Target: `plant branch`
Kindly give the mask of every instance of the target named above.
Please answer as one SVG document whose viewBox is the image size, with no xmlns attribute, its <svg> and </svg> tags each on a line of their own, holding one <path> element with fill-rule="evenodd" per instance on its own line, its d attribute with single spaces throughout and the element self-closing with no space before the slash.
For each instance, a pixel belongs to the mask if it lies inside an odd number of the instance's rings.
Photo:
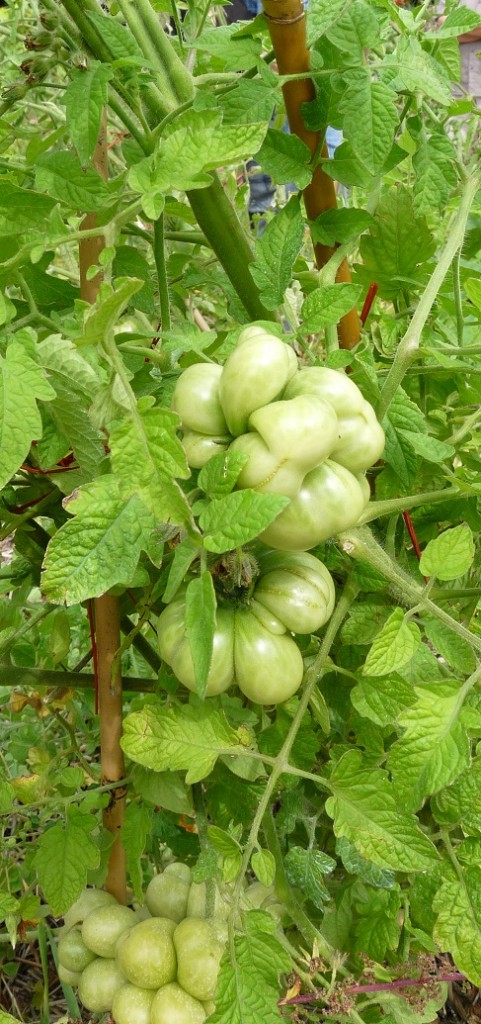
<svg viewBox="0 0 481 1024">
<path fill-rule="evenodd" d="M 162 213 L 154 223 L 153 242 L 153 250 L 156 269 L 159 293 L 159 298 L 161 322 L 161 328 L 163 332 L 170 330 L 171 326 L 170 306 L 164 240 L 164 214 Z"/>
<path fill-rule="evenodd" d="M 469 630 L 438 606 L 426 595 L 423 587 L 412 579 L 409 574 L 396 565 L 389 556 L 376 541 L 368 528 L 364 527 L 349 533 L 342 533 L 339 538 L 342 550 L 352 558 L 364 560 L 374 568 L 403 595 L 403 598 L 411 608 L 416 607 L 423 611 L 427 612 L 445 624 L 450 630 L 469 643 L 481 655 L 481 638 Z"/>
<path fill-rule="evenodd" d="M 380 419 L 384 416 L 411 363 L 418 357 L 422 333 L 432 308 L 451 264 L 463 241 L 468 217 L 475 196 L 481 184 L 481 175 L 475 174 L 466 182 L 460 205 L 449 226 L 446 244 L 438 259 L 435 269 L 424 291 L 416 310 L 404 335 L 400 342 L 390 370 L 382 388 L 380 406 L 378 412 Z"/>
</svg>

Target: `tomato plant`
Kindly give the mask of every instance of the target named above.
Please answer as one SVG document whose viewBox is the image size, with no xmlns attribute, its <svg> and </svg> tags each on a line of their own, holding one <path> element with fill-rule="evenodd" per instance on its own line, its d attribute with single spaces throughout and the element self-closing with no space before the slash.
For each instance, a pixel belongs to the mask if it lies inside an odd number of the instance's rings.
<svg viewBox="0 0 481 1024">
<path fill-rule="evenodd" d="M 147 0 L 12 0 L 0 5 L 2 64 L 0 131 L 0 685 L 2 689 L 0 795 L 2 826 L 0 1003 L 25 1024 L 113 1012 L 116 1024 L 236 1023 L 349 1019 L 358 1024 L 434 1020 L 448 997 L 446 982 L 461 981 L 465 1000 L 481 982 L 480 853 L 480 428 L 481 218 L 477 104 L 460 65 L 466 38 L 479 38 L 479 16 L 469 7 L 449 2 L 441 21 L 428 5 L 322 0 L 263 0 L 263 14 L 235 25 L 230 4 Z M 258 189 L 266 186 L 272 204 L 259 212 Z"/>
</svg>

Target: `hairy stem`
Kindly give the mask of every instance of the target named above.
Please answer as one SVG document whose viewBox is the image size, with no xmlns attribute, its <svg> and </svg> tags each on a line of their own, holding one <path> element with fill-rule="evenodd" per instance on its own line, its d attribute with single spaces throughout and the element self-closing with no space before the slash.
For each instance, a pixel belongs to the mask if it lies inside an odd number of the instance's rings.
<svg viewBox="0 0 481 1024">
<path fill-rule="evenodd" d="M 428 283 L 407 329 L 399 344 L 393 363 L 383 386 L 378 413 L 381 419 L 385 414 L 412 361 L 418 357 L 422 333 L 432 308 L 451 264 L 462 243 L 471 206 L 481 183 L 479 172 L 469 179 L 465 186 L 460 205 L 449 227 L 446 244 L 438 259 L 435 269 Z"/>
<path fill-rule="evenodd" d="M 339 536 L 342 549 L 352 558 L 364 560 L 373 567 L 401 593 L 406 602 L 411 608 L 416 607 L 423 611 L 427 612 L 445 624 L 450 630 L 469 643 L 477 652 L 481 653 L 481 638 L 469 630 L 433 602 L 425 593 L 425 589 L 396 564 L 376 541 L 368 529 L 365 527 Z"/>
<path fill-rule="evenodd" d="M 170 307 L 168 285 L 164 240 L 164 214 L 161 214 L 154 223 L 153 249 L 157 275 L 162 332 L 169 331 L 171 327 Z"/>
</svg>

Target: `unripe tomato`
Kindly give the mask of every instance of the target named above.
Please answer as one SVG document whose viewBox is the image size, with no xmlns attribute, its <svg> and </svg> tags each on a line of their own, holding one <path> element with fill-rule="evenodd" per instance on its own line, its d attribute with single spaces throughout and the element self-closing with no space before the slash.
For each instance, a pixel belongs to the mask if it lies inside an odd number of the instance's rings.
<svg viewBox="0 0 481 1024">
<path fill-rule="evenodd" d="M 283 398 L 292 398 L 304 395 L 315 396 L 330 404 L 339 419 L 338 440 L 333 446 L 330 457 L 354 473 L 366 470 L 376 462 L 383 452 L 385 441 L 384 432 L 377 419 L 373 408 L 364 398 L 356 384 L 343 373 L 323 367 L 308 367 L 298 371 L 288 384 Z"/>
<path fill-rule="evenodd" d="M 178 600 L 167 606 L 161 614 L 158 621 L 158 631 L 159 651 L 162 659 L 170 665 L 180 682 L 192 691 L 196 691 L 195 671 L 185 627 L 185 600 Z M 212 660 L 208 676 L 206 695 L 210 696 L 226 691 L 234 683 L 234 667 L 233 660 L 234 626 L 233 611 L 218 607 L 216 614 L 216 628 L 214 636 Z"/>
<path fill-rule="evenodd" d="M 57 972 L 59 980 L 63 983 L 68 985 L 74 988 L 78 987 L 83 972 L 77 972 L 69 970 L 60 963 L 59 964 Z"/>
<path fill-rule="evenodd" d="M 187 904 L 187 910 L 186 917 L 191 918 L 206 919 L 206 909 L 207 889 L 205 881 L 200 883 L 192 883 L 190 889 Z M 229 891 L 227 887 L 220 888 L 215 882 L 213 913 L 216 919 L 226 919 L 230 913 Z"/>
<path fill-rule="evenodd" d="M 277 401 L 264 405 L 249 416 L 249 428 L 257 431 L 271 452 L 280 459 L 290 461 L 306 473 L 330 455 L 338 436 L 338 422 L 337 417 L 331 406 L 315 396 L 301 395 L 293 399 Z"/>
<path fill-rule="evenodd" d="M 266 545 L 283 550 L 306 550 L 352 526 L 357 522 L 367 503 L 364 488 L 356 477 L 342 466 L 327 459 L 326 462 L 307 474 L 298 494 L 263 533 L 260 538 Z"/>
<path fill-rule="evenodd" d="M 299 369 L 287 384 L 283 397 L 288 400 L 301 395 L 313 395 L 328 403 L 339 418 L 351 416 L 356 413 L 361 411 L 365 400 L 361 392 L 352 379 L 342 372 L 325 367 L 309 367 Z"/>
<path fill-rule="evenodd" d="M 265 886 L 260 881 L 256 881 L 248 886 L 242 898 L 242 904 L 245 910 L 258 909 L 265 911 L 270 914 L 279 926 L 285 924 L 288 918 L 287 910 L 279 901 L 277 897 L 273 886 Z"/>
<path fill-rule="evenodd" d="M 215 455 L 228 449 L 231 439 L 230 435 L 209 435 L 193 432 L 195 431 L 185 431 L 182 438 L 182 443 L 185 453 L 187 462 L 190 467 L 200 469 Z"/>
<path fill-rule="evenodd" d="M 224 434 L 228 433 L 224 415 L 219 398 L 219 388 L 220 380 L 223 370 L 221 366 L 213 363 L 197 363 L 186 368 L 178 378 L 173 395 L 172 407 L 179 416 L 183 426 L 192 431 L 202 434 Z"/>
<path fill-rule="evenodd" d="M 155 995 L 151 1008 L 151 1024 L 202 1024 L 206 1019 L 206 1013 L 201 1003 L 190 995 L 177 983 L 173 982 L 161 988 Z"/>
<path fill-rule="evenodd" d="M 331 575 L 320 560 L 306 552 L 294 552 L 287 554 L 273 552 L 262 560 L 263 574 L 255 587 L 255 599 L 280 619 L 289 630 L 298 633 L 310 633 L 320 629 L 331 616 L 334 609 L 335 599 L 335 591 Z"/>
<path fill-rule="evenodd" d="M 177 980 L 186 993 L 201 1001 L 214 999 L 220 963 L 224 950 L 224 943 L 219 941 L 215 929 L 209 920 L 202 920 L 195 918 L 185 918 L 177 927 L 174 933 L 173 939 L 177 956 Z"/>
<path fill-rule="evenodd" d="M 339 439 L 332 450 L 331 458 L 354 473 L 358 473 L 366 470 L 373 465 L 381 456 L 385 446 L 385 437 L 383 429 L 377 419 L 373 408 L 368 402 L 364 402 L 362 409 L 355 415 L 339 419 Z"/>
<path fill-rule="evenodd" d="M 82 938 L 87 948 L 99 956 L 110 958 L 114 957 L 117 941 L 122 933 L 136 924 L 135 913 L 125 906 L 117 905 L 115 906 L 106 906 L 95 909 L 85 919 L 82 926 Z"/>
<path fill-rule="evenodd" d="M 81 976 L 78 989 L 79 999 L 87 1010 L 97 1013 L 101 1013 L 111 1010 L 114 996 L 116 992 L 125 982 L 125 978 L 115 959 L 97 958 L 85 968 Z"/>
<path fill-rule="evenodd" d="M 116 1024 L 151 1024 L 151 1008 L 155 993 L 151 990 L 143 989 L 131 984 L 124 984 L 114 995 L 112 1006 L 112 1015 Z"/>
<path fill-rule="evenodd" d="M 58 946 L 58 953 L 59 963 L 70 972 L 82 972 L 95 958 L 95 953 L 88 948 L 84 941 L 79 927 L 75 927 L 60 939 Z"/>
<path fill-rule="evenodd" d="M 290 698 L 300 686 L 303 675 L 303 662 L 301 654 L 295 642 L 290 636 L 274 634 L 262 624 L 253 613 L 245 609 L 237 609 L 235 615 L 235 645 L 234 652 L 236 681 L 243 694 L 256 703 L 263 704 L 277 704 Z"/>
<path fill-rule="evenodd" d="M 280 396 L 289 380 L 297 370 L 297 360 L 293 349 L 278 338 L 266 332 L 253 334 L 251 332 L 244 337 L 242 332 L 236 347 L 227 360 L 221 374 L 219 395 L 229 432 L 235 436 L 246 432 L 249 416 L 257 409 Z"/>
<path fill-rule="evenodd" d="M 132 984 L 144 989 L 156 989 L 174 980 L 176 975 L 176 957 L 172 937 L 175 930 L 175 922 L 165 918 L 152 918 L 136 925 L 119 945 L 117 952 L 117 962 L 126 979 Z"/>
<path fill-rule="evenodd" d="M 146 904 L 153 915 L 165 918 L 169 918 L 178 924 L 187 914 L 187 902 L 190 889 L 191 872 L 187 865 L 174 863 L 166 867 L 163 873 L 154 877 L 149 884 L 146 891 Z"/>
<path fill-rule="evenodd" d="M 240 435 L 230 446 L 230 451 L 240 451 L 248 457 L 248 461 L 240 472 L 237 482 L 238 488 L 251 488 L 260 492 L 267 493 L 283 494 L 287 497 L 293 497 L 298 493 L 305 475 L 305 471 L 292 462 L 272 453 L 264 441 L 256 431 Z"/>
<path fill-rule="evenodd" d="M 66 931 L 83 921 L 90 912 L 98 907 L 109 904 L 116 905 L 117 903 L 114 896 L 104 891 L 93 888 L 89 888 L 84 891 L 64 916 L 64 930 Z"/>
</svg>

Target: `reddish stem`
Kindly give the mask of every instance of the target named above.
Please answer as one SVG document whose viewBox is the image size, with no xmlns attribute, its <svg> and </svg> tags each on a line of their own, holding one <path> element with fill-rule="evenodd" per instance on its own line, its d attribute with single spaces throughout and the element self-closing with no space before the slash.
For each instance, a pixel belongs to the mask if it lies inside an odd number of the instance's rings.
<svg viewBox="0 0 481 1024">
<path fill-rule="evenodd" d="M 442 982 L 459 981 L 465 980 L 465 976 L 458 972 L 453 972 L 445 974 L 434 975 L 417 979 L 400 979 L 389 982 L 350 986 L 342 990 L 346 994 L 357 994 L 374 992 L 389 991 L 411 986 L 425 985 L 432 982 L 438 983 Z M 318 990 L 318 991 L 293 997 L 290 999 L 279 1000 L 278 1006 L 286 1006 L 316 1002 L 321 1000 L 326 1001 L 326 990 Z"/>
<path fill-rule="evenodd" d="M 41 502 L 45 498 L 54 492 L 49 490 L 42 495 L 31 500 L 23 504 L 9 509 L 10 513 L 17 515 L 21 513 L 28 508 L 32 507 Z"/>
<path fill-rule="evenodd" d="M 406 510 L 402 514 L 407 529 L 418 561 L 420 561 L 422 554 L 421 548 L 416 533 L 415 528 L 410 515 Z M 428 578 L 423 575 L 424 582 L 428 583 Z"/>
<path fill-rule="evenodd" d="M 26 472 L 35 475 L 47 475 L 49 476 L 70 471 L 76 470 L 80 467 L 76 465 L 69 465 L 64 467 L 60 466 L 51 469 L 43 470 L 37 467 L 33 467 L 23 463 L 20 468 Z"/>
<path fill-rule="evenodd" d="M 89 625 L 92 648 L 92 654 L 94 681 L 94 693 L 95 691 L 94 706 L 95 714 L 98 714 L 99 708 L 99 691 L 98 668 L 98 657 L 96 637 L 93 604 L 93 600 L 88 598 L 87 605 L 87 610 Z"/>
<path fill-rule="evenodd" d="M 366 296 L 362 309 L 360 317 L 361 323 L 363 327 L 364 327 L 372 306 L 379 287 L 377 283 L 373 282 L 369 287 Z"/>
</svg>

